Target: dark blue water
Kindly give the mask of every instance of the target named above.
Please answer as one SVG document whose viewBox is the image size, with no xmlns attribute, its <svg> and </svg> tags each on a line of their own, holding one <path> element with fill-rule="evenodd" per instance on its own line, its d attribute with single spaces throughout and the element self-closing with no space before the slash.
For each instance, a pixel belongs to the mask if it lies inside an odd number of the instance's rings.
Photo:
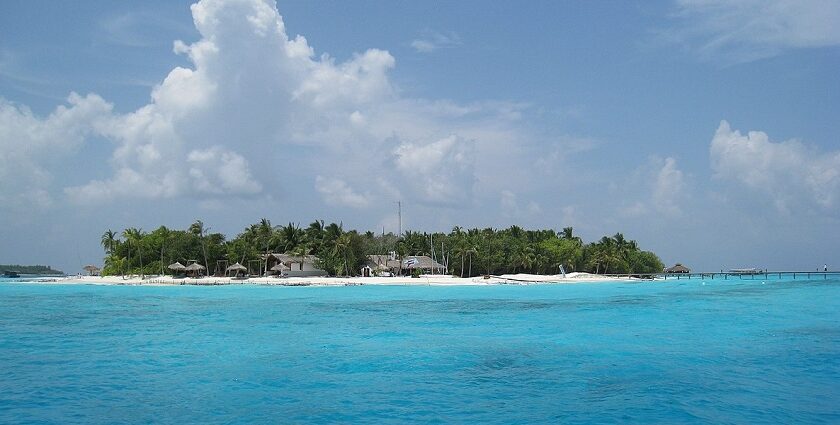
<svg viewBox="0 0 840 425">
<path fill-rule="evenodd" d="M 665 281 L 655 283 L 469 287 L 136 287 L 0 283 L 0 423 L 50 422 L 55 423 L 231 423 L 254 422 L 291 423 L 429 423 L 620 423 L 840 423 L 840 280 L 814 280 Z"/>
</svg>

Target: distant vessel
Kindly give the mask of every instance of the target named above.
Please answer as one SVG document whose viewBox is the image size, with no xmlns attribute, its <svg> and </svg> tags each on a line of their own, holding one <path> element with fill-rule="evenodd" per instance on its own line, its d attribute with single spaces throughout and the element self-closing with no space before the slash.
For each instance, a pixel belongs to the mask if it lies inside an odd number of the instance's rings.
<svg viewBox="0 0 840 425">
<path fill-rule="evenodd" d="M 18 272 L 12 271 L 7 271 L 9 270 L 5 271 L 4 272 L 2 277 L 7 278 L 20 278 L 20 276 Z"/>
<path fill-rule="evenodd" d="M 764 272 L 755 268 L 743 268 L 741 269 L 730 269 L 729 272 L 730 273 L 734 274 L 749 275 L 759 274 Z"/>
</svg>

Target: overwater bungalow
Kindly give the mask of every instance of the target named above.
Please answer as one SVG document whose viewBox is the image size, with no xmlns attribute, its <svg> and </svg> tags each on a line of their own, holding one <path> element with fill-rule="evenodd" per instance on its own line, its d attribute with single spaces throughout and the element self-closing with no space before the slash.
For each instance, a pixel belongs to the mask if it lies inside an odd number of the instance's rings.
<svg viewBox="0 0 840 425">
<path fill-rule="evenodd" d="M 679 263 L 677 263 L 673 266 L 665 269 L 663 273 L 683 273 L 685 274 L 690 273 L 690 269 L 686 267 Z"/>
</svg>

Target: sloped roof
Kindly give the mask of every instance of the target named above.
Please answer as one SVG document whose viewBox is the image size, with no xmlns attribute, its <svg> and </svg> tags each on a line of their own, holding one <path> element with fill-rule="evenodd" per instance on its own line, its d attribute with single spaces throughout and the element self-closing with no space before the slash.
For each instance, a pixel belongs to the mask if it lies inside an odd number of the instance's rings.
<svg viewBox="0 0 840 425">
<path fill-rule="evenodd" d="M 435 261 L 430 256 L 407 256 L 402 258 L 402 267 L 399 259 L 390 259 L 390 255 L 369 255 L 368 260 L 372 267 L 376 268 L 397 269 L 401 268 L 406 269 L 441 269 L 445 266 Z"/>
<path fill-rule="evenodd" d="M 262 255 L 263 259 L 271 257 L 281 262 L 286 263 L 298 263 L 302 262 L 309 263 L 315 263 L 318 259 L 318 257 L 314 255 L 309 255 L 297 256 L 286 253 L 278 254 L 280 253 L 270 253 L 266 255 Z"/>
<path fill-rule="evenodd" d="M 668 273 L 689 273 L 690 271 L 689 269 L 681 264 L 677 264 L 665 270 Z"/>
<path fill-rule="evenodd" d="M 247 269 L 246 267 L 242 265 L 238 262 L 236 262 L 236 263 L 227 268 L 226 271 L 238 270 L 242 271 L 246 271 Z"/>
<path fill-rule="evenodd" d="M 412 269 L 437 269 L 444 268 L 443 265 L 435 261 L 429 256 L 408 256 L 403 258 L 403 268 Z"/>
<path fill-rule="evenodd" d="M 186 268 L 184 265 L 179 262 L 178 262 L 171 264 L 167 267 L 171 270 L 185 270 Z"/>
</svg>

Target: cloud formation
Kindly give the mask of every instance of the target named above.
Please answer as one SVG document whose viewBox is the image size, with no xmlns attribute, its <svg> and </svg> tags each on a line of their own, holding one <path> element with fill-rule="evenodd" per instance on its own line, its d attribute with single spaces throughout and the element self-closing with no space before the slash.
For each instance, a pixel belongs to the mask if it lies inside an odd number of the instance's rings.
<svg viewBox="0 0 840 425">
<path fill-rule="evenodd" d="M 680 217 L 683 212 L 683 205 L 689 198 L 686 192 L 688 188 L 683 171 L 679 169 L 676 158 L 670 157 L 662 158 L 652 157 L 646 165 L 637 170 L 637 178 L 631 179 L 619 186 L 623 192 L 634 193 L 633 187 L 639 186 L 641 190 L 636 201 L 624 207 L 619 211 L 623 216 L 637 217 L 655 213 L 663 217 Z"/>
<path fill-rule="evenodd" d="M 678 0 L 677 17 L 684 21 L 680 29 L 671 32 L 671 36 L 688 45 L 704 59 L 716 60 L 722 57 L 727 61 L 744 62 L 776 55 L 787 49 L 835 46 L 840 45 L 840 2 L 832 0 L 753 0 L 737 1 L 715 0 Z"/>
<path fill-rule="evenodd" d="M 731 128 L 727 121 L 722 121 L 710 144 L 710 156 L 712 169 L 716 178 L 726 181 L 732 181 L 751 191 L 759 193 L 771 199 L 778 210 L 785 213 L 804 208 L 818 208 L 830 211 L 836 208 L 840 197 L 840 150 L 821 152 L 816 148 L 795 140 L 776 142 L 771 141 L 766 133 L 759 131 L 751 131 L 745 134 Z"/>
<path fill-rule="evenodd" d="M 81 96 L 72 92 L 67 100 L 68 106 L 59 106 L 48 116 L 44 118 L 36 117 L 26 106 L 16 105 L 0 98 L 0 171 L 0 205 L 11 205 L 48 207 L 54 200 L 48 189 L 54 184 L 54 175 L 48 170 L 63 158 L 76 153 L 85 142 L 86 138 L 97 129 L 106 126 L 113 107 L 97 95 Z"/>
<path fill-rule="evenodd" d="M 3 173 L 33 174 L 25 193 L 41 193 L 35 200 L 51 199 L 57 192 L 78 203 L 105 202 L 126 198 L 169 199 L 178 197 L 211 198 L 261 196 L 267 187 L 305 185 L 329 204 L 362 208 L 379 197 L 396 195 L 420 204 L 456 206 L 456 202 L 469 201 L 480 178 L 474 164 L 479 160 L 489 163 L 499 159 L 522 134 L 519 122 L 522 106 L 496 102 L 461 105 L 445 100 L 403 98 L 388 77 L 397 62 L 388 51 L 370 48 L 341 63 L 326 54 L 318 56 L 303 36 L 288 37 L 282 18 L 272 0 L 202 0 L 190 7 L 200 38 L 194 42 L 174 41 L 173 52 L 186 57 L 191 66 L 174 68 L 150 91 L 151 102 L 129 113 L 119 113 L 98 95 L 73 95 L 49 117 L 39 119 L 23 107 L 0 102 L 0 119 L 3 123 L 0 144 L 11 153 L 2 157 Z M 71 156 L 93 138 L 105 139 L 114 147 L 107 165 L 111 171 L 81 184 L 64 185 L 54 181 L 42 153 L 49 149 L 58 158 Z M 435 49 L 460 43 L 455 36 L 428 32 Z M 11 177 L 4 176 L 0 197 L 21 196 Z M 360 187 L 378 190 L 357 192 Z"/>
</svg>

